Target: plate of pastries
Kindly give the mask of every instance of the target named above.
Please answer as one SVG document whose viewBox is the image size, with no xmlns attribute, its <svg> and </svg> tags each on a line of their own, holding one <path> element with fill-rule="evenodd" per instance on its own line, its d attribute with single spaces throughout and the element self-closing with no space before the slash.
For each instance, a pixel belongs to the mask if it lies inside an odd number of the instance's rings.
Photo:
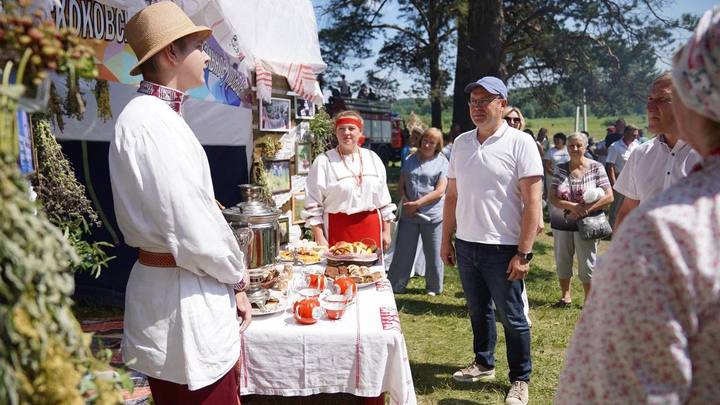
<svg viewBox="0 0 720 405">
<path fill-rule="evenodd" d="M 329 265 L 348 265 L 352 264 L 369 266 L 375 263 L 378 259 L 378 249 L 372 240 L 369 244 L 364 241 L 349 242 L 341 241 L 328 248 L 325 254 Z"/>
<path fill-rule="evenodd" d="M 323 253 L 326 248 L 318 245 L 312 241 L 301 240 L 295 245 L 291 245 L 287 249 L 279 251 L 279 257 L 281 261 L 292 262 L 298 261 L 305 265 L 318 264 L 322 259 Z"/>
<path fill-rule="evenodd" d="M 377 281 L 387 277 L 384 271 L 365 266 L 352 264 L 345 266 L 343 265 L 339 266 L 327 265 L 325 271 L 325 276 L 334 279 L 340 276 L 348 276 L 354 280 L 358 287 L 363 287 L 374 284 Z"/>
</svg>

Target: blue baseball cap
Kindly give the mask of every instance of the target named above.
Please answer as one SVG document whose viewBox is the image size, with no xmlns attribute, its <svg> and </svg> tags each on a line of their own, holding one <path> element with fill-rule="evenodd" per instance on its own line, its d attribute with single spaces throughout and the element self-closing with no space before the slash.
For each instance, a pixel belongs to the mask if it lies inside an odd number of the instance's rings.
<svg viewBox="0 0 720 405">
<path fill-rule="evenodd" d="M 498 95 L 503 99 L 507 99 L 507 95 L 508 91 L 506 86 L 503 81 L 496 77 L 490 76 L 485 76 L 475 82 L 470 83 L 465 87 L 464 91 L 469 94 L 475 89 L 479 87 L 483 88 L 490 93 Z"/>
</svg>

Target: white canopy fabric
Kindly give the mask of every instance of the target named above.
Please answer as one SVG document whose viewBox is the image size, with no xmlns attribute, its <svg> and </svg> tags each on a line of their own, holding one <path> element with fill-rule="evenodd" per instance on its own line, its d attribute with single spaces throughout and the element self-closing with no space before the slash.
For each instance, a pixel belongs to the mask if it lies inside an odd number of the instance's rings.
<svg viewBox="0 0 720 405">
<path fill-rule="evenodd" d="M 316 20 L 311 2 L 306 0 L 246 0 L 242 2 L 235 0 L 211 0 L 220 7 L 229 24 L 242 40 L 243 45 L 247 46 L 249 62 L 253 66 L 258 59 L 268 64 L 277 63 L 296 63 L 310 66 L 314 74 L 319 74 L 325 70 L 326 66 L 321 57 Z M 279 75 L 283 72 L 273 72 Z"/>
</svg>

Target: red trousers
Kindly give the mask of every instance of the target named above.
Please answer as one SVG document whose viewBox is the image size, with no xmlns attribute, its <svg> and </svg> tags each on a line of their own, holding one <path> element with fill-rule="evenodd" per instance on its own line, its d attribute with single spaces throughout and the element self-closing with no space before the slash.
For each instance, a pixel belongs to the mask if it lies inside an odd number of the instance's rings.
<svg viewBox="0 0 720 405">
<path fill-rule="evenodd" d="M 216 382 L 210 385 L 194 391 L 190 391 L 187 385 L 183 385 L 148 377 L 148 380 L 155 405 L 239 405 L 240 401 L 238 389 L 238 383 L 235 368 L 233 368 Z"/>
</svg>

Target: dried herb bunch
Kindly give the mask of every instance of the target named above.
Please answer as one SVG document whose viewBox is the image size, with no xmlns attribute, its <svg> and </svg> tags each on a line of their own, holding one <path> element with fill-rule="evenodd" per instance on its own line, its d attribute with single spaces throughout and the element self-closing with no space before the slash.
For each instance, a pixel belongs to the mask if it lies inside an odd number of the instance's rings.
<svg viewBox="0 0 720 405">
<path fill-rule="evenodd" d="M 38 200 L 53 223 L 72 222 L 78 220 L 84 220 L 92 225 L 100 226 L 97 215 L 85 193 L 85 187 L 77 180 L 72 166 L 63 153 L 52 132 L 48 117 L 36 113 L 33 117 L 33 134 L 38 160 L 38 165 L 34 185 Z"/>
<path fill-rule="evenodd" d="M 261 188 L 260 196 L 262 201 L 269 205 L 274 207 L 275 203 L 272 197 L 272 193 L 270 191 L 267 178 L 268 176 L 267 169 L 266 171 L 264 160 L 261 158 L 255 160 L 252 166 L 251 180 L 253 184 L 259 185 Z"/>
<path fill-rule="evenodd" d="M 278 137 L 274 135 L 268 135 L 261 141 L 256 144 L 261 148 L 261 152 L 262 158 L 267 159 L 271 159 L 275 158 L 275 157 L 282 147 L 282 145 Z"/>
<path fill-rule="evenodd" d="M 101 271 L 112 258 L 102 249 L 113 245 L 106 242 L 88 242 L 92 227 L 101 226 L 96 213 L 86 195 L 86 188 L 77 180 L 72 166 L 63 153 L 51 130 L 48 116 L 36 114 L 33 117 L 33 128 L 34 142 L 38 157 L 38 166 L 34 181 L 34 187 L 37 197 L 50 221 L 65 233 L 81 260 L 71 268 L 75 271 L 89 271 L 93 276 L 98 277 Z"/>
<path fill-rule="evenodd" d="M 104 123 L 113 118 L 111 107 L 109 87 L 109 83 L 105 80 L 97 79 L 94 91 L 97 104 L 97 112 L 98 116 Z"/>
<path fill-rule="evenodd" d="M 333 122 L 331 118 L 323 107 L 320 107 L 313 118 L 310 122 L 310 131 L 312 135 L 311 146 L 312 159 L 328 150 L 331 140 L 334 135 L 333 128 Z"/>
</svg>

